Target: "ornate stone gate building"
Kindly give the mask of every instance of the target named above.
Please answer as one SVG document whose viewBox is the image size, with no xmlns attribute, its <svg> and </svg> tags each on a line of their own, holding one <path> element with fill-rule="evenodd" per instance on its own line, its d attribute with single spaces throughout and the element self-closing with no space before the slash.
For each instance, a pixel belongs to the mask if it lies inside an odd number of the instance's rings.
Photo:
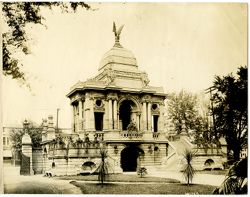
<svg viewBox="0 0 250 197">
<path fill-rule="evenodd" d="M 74 133 L 79 134 L 80 138 L 84 138 L 87 135 L 91 141 L 97 138 L 105 144 L 110 158 L 114 160 L 116 164 L 116 171 L 135 171 L 139 165 L 149 167 L 159 165 L 162 157 L 166 156 L 168 144 L 164 134 L 163 113 L 164 101 L 166 97 L 162 87 L 158 87 L 150 86 L 147 73 L 140 71 L 135 57 L 133 53 L 122 46 L 119 41 L 119 39 L 116 35 L 115 45 L 102 57 L 98 70 L 98 75 L 84 82 L 79 82 L 72 87 L 68 96 L 71 102 L 73 118 L 73 129 Z"/>
</svg>

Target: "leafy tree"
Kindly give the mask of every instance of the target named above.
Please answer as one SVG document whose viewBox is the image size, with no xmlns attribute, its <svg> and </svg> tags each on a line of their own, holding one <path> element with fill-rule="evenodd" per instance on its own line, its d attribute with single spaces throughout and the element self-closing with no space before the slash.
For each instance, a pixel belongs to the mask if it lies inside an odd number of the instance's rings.
<svg viewBox="0 0 250 197">
<path fill-rule="evenodd" d="M 37 125 L 31 122 L 28 126 L 27 131 L 27 132 L 30 136 L 31 137 L 32 145 L 33 148 L 37 148 L 40 147 L 40 144 L 42 140 L 42 127 L 40 126 L 35 126 Z M 22 146 L 22 138 L 24 134 L 24 129 L 13 129 L 10 134 L 10 138 L 12 142 L 12 146 L 15 150 L 20 151 Z"/>
<path fill-rule="evenodd" d="M 216 147 L 218 150 L 221 146 L 220 142 L 219 140 L 221 136 L 216 133 L 215 132 L 212 126 L 209 125 L 209 122 L 208 117 L 206 117 L 198 116 L 195 121 L 194 128 L 193 127 L 194 133 L 194 139 L 193 143 L 197 145 L 199 147 L 204 148 L 205 152 L 210 148 Z"/>
<path fill-rule="evenodd" d="M 247 67 L 240 67 L 237 72 L 237 76 L 234 76 L 231 74 L 222 77 L 216 76 L 213 84 L 212 91 L 213 89 L 212 97 L 212 101 L 214 104 L 213 114 L 214 118 L 215 131 L 225 136 L 226 141 L 228 145 L 228 150 L 233 152 L 233 160 L 238 161 L 240 157 L 240 152 L 247 144 L 247 133 L 248 127 L 247 122 L 248 118 L 247 113 Z"/>
<path fill-rule="evenodd" d="M 183 174 L 187 182 L 188 187 L 189 185 L 192 181 L 193 178 L 195 174 L 195 171 L 192 165 L 192 161 L 194 157 L 194 153 L 190 150 L 185 150 L 184 155 L 184 160 L 185 164 L 182 173 L 183 171 Z"/>
<path fill-rule="evenodd" d="M 196 96 L 183 90 L 177 94 L 173 93 L 169 95 L 167 104 L 168 108 L 168 112 L 170 120 L 174 126 L 175 131 L 177 131 L 178 135 L 180 132 L 181 134 L 183 121 L 184 121 L 185 126 L 188 130 L 192 130 L 193 129 L 195 125 L 195 121 L 198 115 L 197 106 L 197 98 Z"/>
<path fill-rule="evenodd" d="M 20 55 L 28 55 L 30 52 L 29 43 L 30 39 L 27 33 L 26 27 L 30 24 L 35 24 L 44 25 L 45 18 L 41 15 L 41 10 L 45 8 L 50 9 L 54 7 L 61 7 L 62 11 L 67 12 L 76 11 L 78 7 L 82 7 L 88 10 L 90 7 L 89 5 L 83 2 L 28 2 L 3 2 L 2 5 L 2 11 L 6 28 L 2 35 L 3 41 L 3 74 L 10 76 L 14 79 L 18 79 L 22 83 L 27 85 L 26 81 L 25 74 L 22 69 L 23 65 L 20 60 Z"/>
</svg>

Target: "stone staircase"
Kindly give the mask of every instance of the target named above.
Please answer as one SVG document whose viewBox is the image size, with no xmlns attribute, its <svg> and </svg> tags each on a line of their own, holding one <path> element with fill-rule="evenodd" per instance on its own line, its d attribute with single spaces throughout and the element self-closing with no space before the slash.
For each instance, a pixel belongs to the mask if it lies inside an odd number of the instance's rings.
<svg viewBox="0 0 250 197">
<path fill-rule="evenodd" d="M 193 147 L 189 140 L 187 136 L 181 136 L 180 139 L 174 141 L 170 141 L 169 144 L 173 150 L 173 152 L 166 158 L 162 164 L 164 169 L 175 171 L 180 171 L 182 170 L 183 156 L 186 150 L 191 150 Z"/>
</svg>

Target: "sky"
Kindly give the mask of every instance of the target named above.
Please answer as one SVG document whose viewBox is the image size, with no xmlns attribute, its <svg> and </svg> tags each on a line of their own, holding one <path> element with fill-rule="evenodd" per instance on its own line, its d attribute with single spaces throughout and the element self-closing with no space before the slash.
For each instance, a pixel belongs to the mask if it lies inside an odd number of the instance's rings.
<svg viewBox="0 0 250 197">
<path fill-rule="evenodd" d="M 75 13 L 62 13 L 59 9 L 47 10 L 42 10 L 46 26 L 32 25 L 27 27 L 29 38 L 29 46 L 31 54 L 19 59 L 24 65 L 24 70 L 33 91 L 30 91 L 9 77 L 3 77 L 2 89 L 3 93 L 3 126 L 20 126 L 26 118 L 39 123 L 50 114 L 56 117 L 56 109 L 59 108 L 59 127 L 71 128 L 71 111 L 70 102 L 66 95 L 71 87 L 78 81 L 83 81 L 96 75 L 102 56 L 114 45 L 114 36 L 112 29 L 114 20 L 118 26 L 125 24 L 121 35 L 120 42 L 124 48 L 131 50 L 136 57 L 139 69 L 148 73 L 150 81 L 150 85 L 163 87 L 166 93 L 177 92 L 183 89 L 194 93 L 202 92 L 212 85 L 215 75 L 221 76 L 236 72 L 238 67 L 247 65 L 247 4 L 227 3 L 206 4 L 202 3 L 102 3 L 89 3 L 96 11 L 87 11 L 81 8 Z"/>
</svg>

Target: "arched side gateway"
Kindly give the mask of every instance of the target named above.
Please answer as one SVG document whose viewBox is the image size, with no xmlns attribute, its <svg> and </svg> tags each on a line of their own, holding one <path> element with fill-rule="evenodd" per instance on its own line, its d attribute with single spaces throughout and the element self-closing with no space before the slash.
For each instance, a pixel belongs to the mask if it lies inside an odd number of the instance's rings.
<svg viewBox="0 0 250 197">
<path fill-rule="evenodd" d="M 130 145 L 129 145 L 121 151 L 121 167 L 124 173 L 125 172 L 132 172 L 137 170 L 137 167 L 139 167 L 139 157 L 140 155 L 144 155 L 144 151 L 136 145 L 132 144 Z"/>
</svg>

